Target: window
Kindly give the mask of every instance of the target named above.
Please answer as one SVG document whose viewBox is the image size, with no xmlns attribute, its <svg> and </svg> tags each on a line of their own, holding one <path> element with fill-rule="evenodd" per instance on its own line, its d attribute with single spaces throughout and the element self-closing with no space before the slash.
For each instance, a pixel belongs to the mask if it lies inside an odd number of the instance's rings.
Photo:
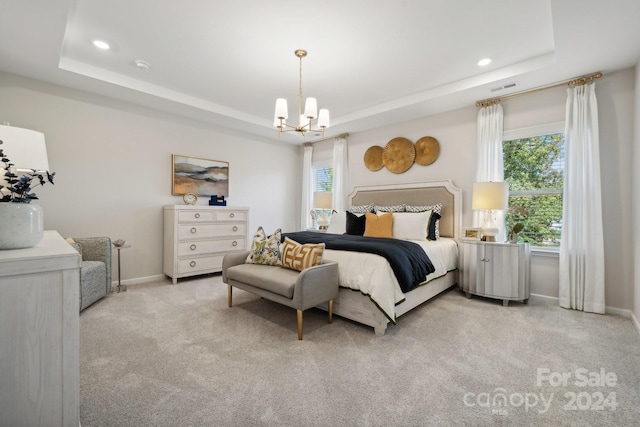
<svg viewBox="0 0 640 427">
<path fill-rule="evenodd" d="M 559 247 L 561 237 L 563 193 L 563 180 L 565 149 L 564 138 L 564 125 L 560 123 L 550 125 L 505 132 L 503 144 L 504 171 L 505 181 L 509 183 L 509 210 L 506 216 L 506 226 L 509 231 L 518 221 L 525 226 L 520 233 L 520 241 L 529 242 L 532 246 L 543 247 Z"/>
<path fill-rule="evenodd" d="M 332 192 L 333 174 L 333 170 L 331 166 L 323 165 L 312 165 L 313 179 L 312 186 L 314 192 L 322 191 L 327 192 Z"/>
<path fill-rule="evenodd" d="M 333 176 L 333 170 L 331 164 L 317 163 L 312 164 L 312 192 L 332 192 Z M 313 209 L 316 213 L 316 218 L 312 220 L 312 228 L 317 228 L 317 218 L 322 217 L 322 209 Z M 328 210 L 323 213 L 330 221 L 331 213 Z"/>
</svg>

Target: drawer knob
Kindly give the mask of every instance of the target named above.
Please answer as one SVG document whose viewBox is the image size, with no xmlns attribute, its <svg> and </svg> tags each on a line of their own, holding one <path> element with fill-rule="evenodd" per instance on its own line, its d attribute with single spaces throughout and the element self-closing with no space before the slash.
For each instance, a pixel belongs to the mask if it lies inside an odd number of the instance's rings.
<svg viewBox="0 0 640 427">
<path fill-rule="evenodd" d="M 192 227 L 190 231 L 192 234 L 195 234 L 197 230 L 195 227 Z"/>
<path fill-rule="evenodd" d="M 200 213 L 195 213 L 195 218 L 200 218 Z"/>
<path fill-rule="evenodd" d="M 237 241 L 233 241 L 232 243 L 232 247 L 233 245 L 234 247 L 238 245 L 238 242 Z"/>
<path fill-rule="evenodd" d="M 196 245 L 195 244 L 191 244 L 190 247 L 191 250 L 195 250 L 196 249 Z"/>
<path fill-rule="evenodd" d="M 190 264 L 191 267 L 195 267 L 196 266 L 196 262 L 195 261 L 191 261 Z"/>
<path fill-rule="evenodd" d="M 230 215 L 230 218 L 234 218 L 235 216 L 234 212 L 233 214 L 232 212 Z"/>
<path fill-rule="evenodd" d="M 236 226 L 234 226 L 233 229 L 234 232 L 238 231 L 238 227 Z"/>
</svg>

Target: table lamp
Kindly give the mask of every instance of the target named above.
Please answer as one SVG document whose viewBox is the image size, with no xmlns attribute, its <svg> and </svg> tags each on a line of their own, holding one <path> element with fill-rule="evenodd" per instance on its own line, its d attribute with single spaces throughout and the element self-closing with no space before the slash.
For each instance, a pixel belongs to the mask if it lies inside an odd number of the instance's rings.
<svg viewBox="0 0 640 427">
<path fill-rule="evenodd" d="M 507 182 L 478 182 L 473 185 L 472 209 L 477 210 L 486 210 L 485 221 L 482 227 L 482 233 L 484 241 L 495 242 L 496 236 L 500 231 L 493 218 L 493 211 L 498 210 L 504 210 L 508 209 L 508 202 L 509 188 Z"/>
<path fill-rule="evenodd" d="M 21 174 L 19 173 L 30 172 L 34 169 L 39 172 L 49 171 L 48 159 L 44 134 L 40 132 L 22 128 L 4 125 L 0 125 L 0 140 L 4 141 L 0 147 L 11 161 L 14 165 L 14 173 Z"/>
<path fill-rule="evenodd" d="M 325 210 L 332 209 L 332 197 L 333 197 L 331 192 L 314 192 L 313 203 L 313 207 L 316 209 L 320 209 L 322 213 L 322 216 L 318 218 L 318 226 L 320 230 L 328 230 L 329 221 L 325 214 Z"/>
</svg>

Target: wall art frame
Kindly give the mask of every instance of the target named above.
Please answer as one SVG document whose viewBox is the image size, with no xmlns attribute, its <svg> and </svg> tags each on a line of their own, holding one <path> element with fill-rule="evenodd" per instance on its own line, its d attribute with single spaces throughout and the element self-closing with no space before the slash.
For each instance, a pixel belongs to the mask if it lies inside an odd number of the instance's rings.
<svg viewBox="0 0 640 427">
<path fill-rule="evenodd" d="M 463 239 L 468 240 L 481 240 L 482 235 L 481 228 L 464 228 L 463 233 Z"/>
<path fill-rule="evenodd" d="M 217 160 L 172 154 L 172 195 L 183 195 L 189 193 L 195 194 L 199 196 L 229 196 L 229 162 Z"/>
</svg>

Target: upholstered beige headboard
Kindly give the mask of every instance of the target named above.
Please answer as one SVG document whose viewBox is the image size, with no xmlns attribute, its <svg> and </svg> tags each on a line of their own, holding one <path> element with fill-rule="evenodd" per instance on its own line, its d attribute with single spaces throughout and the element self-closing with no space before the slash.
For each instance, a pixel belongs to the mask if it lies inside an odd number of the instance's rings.
<svg viewBox="0 0 640 427">
<path fill-rule="evenodd" d="M 366 205 L 371 203 L 383 206 L 403 204 L 412 205 L 432 205 L 438 203 L 443 203 L 440 224 L 440 235 L 444 237 L 452 237 L 459 241 L 462 232 L 461 228 L 462 220 L 462 191 L 449 180 L 438 181 L 388 185 L 366 186 L 355 187 L 349 198 L 350 205 Z"/>
</svg>

